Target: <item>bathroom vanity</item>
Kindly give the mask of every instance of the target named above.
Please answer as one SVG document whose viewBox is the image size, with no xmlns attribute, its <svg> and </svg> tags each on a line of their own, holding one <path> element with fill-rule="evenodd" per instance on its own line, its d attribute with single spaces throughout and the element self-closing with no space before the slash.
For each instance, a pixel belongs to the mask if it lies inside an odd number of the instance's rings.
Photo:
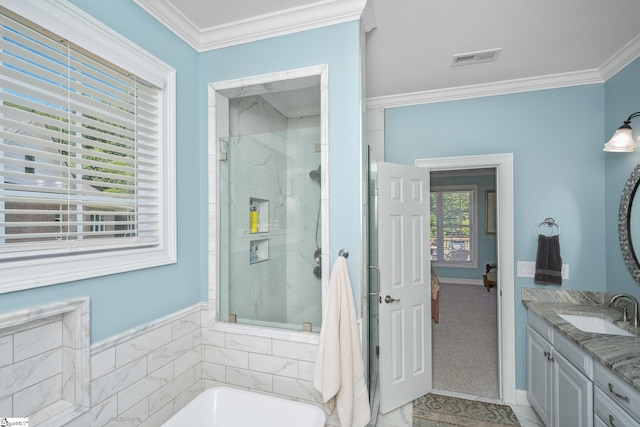
<svg viewBox="0 0 640 427">
<path fill-rule="evenodd" d="M 599 297 L 596 293 L 582 293 L 575 291 L 579 298 L 573 301 L 566 291 L 562 293 L 562 301 L 528 299 L 527 290 L 523 290 L 523 303 L 528 307 L 527 338 L 527 398 L 547 427 L 640 426 L 640 329 L 631 327 L 621 322 L 622 313 L 604 305 L 604 295 Z M 601 324 L 612 324 L 611 332 L 617 334 L 587 332 L 568 320 L 594 318 Z M 573 315 L 575 318 L 561 315 Z"/>
</svg>

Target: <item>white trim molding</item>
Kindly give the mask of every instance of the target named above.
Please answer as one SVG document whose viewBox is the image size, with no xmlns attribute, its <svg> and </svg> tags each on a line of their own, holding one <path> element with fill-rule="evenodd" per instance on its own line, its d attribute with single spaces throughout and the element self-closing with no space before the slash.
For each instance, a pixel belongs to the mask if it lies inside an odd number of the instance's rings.
<svg viewBox="0 0 640 427">
<path fill-rule="evenodd" d="M 307 30 L 360 19 L 366 4 L 366 0 L 326 0 L 313 3 L 272 13 L 255 16 L 241 20 L 207 28 L 200 28 L 175 8 L 170 0 L 134 0 L 135 3 L 164 25 L 197 51 L 202 52 Z"/>
<path fill-rule="evenodd" d="M 376 97 L 368 98 L 366 102 L 366 109 L 390 108 L 421 104 L 476 98 L 566 87 L 604 83 L 640 56 L 640 36 L 637 36 L 605 62 L 600 68 L 587 70 L 503 81 L 484 84 L 472 85 Z"/>
<path fill-rule="evenodd" d="M 510 405 L 516 404 L 517 397 L 516 392 L 515 333 L 515 316 L 514 247 L 514 226 L 513 153 L 508 153 L 502 154 L 416 159 L 415 166 L 427 168 L 431 171 L 489 168 L 496 168 L 497 224 L 497 232 L 498 264 L 501 267 L 497 270 L 500 295 L 498 302 L 498 318 L 500 382 L 501 397 L 503 402 Z"/>
<path fill-rule="evenodd" d="M 159 196 L 160 240 L 158 245 L 139 248 L 122 248 L 109 252 L 81 253 L 64 257 L 35 258 L 3 263 L 0 279 L 0 294 L 38 287 L 176 263 L 177 259 L 176 192 L 176 70 L 71 3 L 65 0 L 0 0 L 0 5 L 88 51 L 138 76 L 162 89 L 160 104 L 161 112 L 158 139 L 159 150 L 158 163 Z"/>
<path fill-rule="evenodd" d="M 366 109 L 388 108 L 466 99 L 525 92 L 573 86 L 601 83 L 605 81 L 598 69 L 575 72 L 510 80 L 484 84 L 464 86 L 442 89 L 377 97 L 366 99 Z"/>
<path fill-rule="evenodd" d="M 605 81 L 612 77 L 640 56 L 640 34 L 617 52 L 609 59 L 603 65 L 600 69 L 604 81 Z"/>
</svg>

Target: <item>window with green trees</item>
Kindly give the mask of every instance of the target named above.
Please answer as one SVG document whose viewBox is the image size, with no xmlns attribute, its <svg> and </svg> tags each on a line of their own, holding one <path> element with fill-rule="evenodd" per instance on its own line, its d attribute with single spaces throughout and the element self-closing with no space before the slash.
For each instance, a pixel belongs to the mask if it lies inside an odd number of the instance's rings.
<svg viewBox="0 0 640 427">
<path fill-rule="evenodd" d="M 437 187 L 431 189 L 430 198 L 430 246 L 431 262 L 438 264 L 467 264 L 475 262 L 474 244 L 477 234 L 474 216 L 476 200 L 475 194 L 476 190 L 472 187 Z"/>
<path fill-rule="evenodd" d="M 175 70 L 165 64 L 69 3 L 38 2 L 25 0 L 0 9 L 0 260 L 3 270 L 0 280 L 0 292 L 33 287 L 175 262 Z"/>
</svg>

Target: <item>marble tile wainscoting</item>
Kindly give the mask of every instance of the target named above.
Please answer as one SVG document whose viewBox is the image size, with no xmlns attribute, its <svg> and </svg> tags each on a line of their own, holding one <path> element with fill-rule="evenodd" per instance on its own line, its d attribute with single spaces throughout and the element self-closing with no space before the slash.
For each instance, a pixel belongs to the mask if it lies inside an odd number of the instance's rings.
<svg viewBox="0 0 640 427">
<path fill-rule="evenodd" d="M 46 426 L 54 426 L 61 425 L 86 413 L 90 407 L 89 384 L 90 375 L 89 368 L 89 298 L 79 298 L 66 301 L 51 303 L 0 315 L 0 417 L 24 417 L 29 415 L 33 425 Z"/>
<path fill-rule="evenodd" d="M 27 417 L 36 425 L 82 427 L 89 426 L 127 426 L 158 427 L 205 389 L 223 384 L 275 395 L 280 397 L 319 404 L 320 398 L 312 383 L 318 342 L 318 334 L 217 323 L 209 327 L 210 315 L 207 303 L 201 303 L 95 343 L 89 346 L 89 303 L 86 299 L 64 301 L 0 316 L 0 416 Z M 338 418 L 332 414 L 327 421 L 327 426 L 339 426 Z"/>
</svg>

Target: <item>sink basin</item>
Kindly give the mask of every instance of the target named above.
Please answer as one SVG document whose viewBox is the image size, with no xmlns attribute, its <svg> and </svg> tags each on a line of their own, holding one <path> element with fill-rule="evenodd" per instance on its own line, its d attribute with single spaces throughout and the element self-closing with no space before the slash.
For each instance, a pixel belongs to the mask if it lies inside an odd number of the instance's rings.
<svg viewBox="0 0 640 427">
<path fill-rule="evenodd" d="M 592 316 L 561 314 L 559 316 L 570 323 L 577 328 L 586 332 L 603 334 L 627 336 L 635 336 L 635 335 L 619 327 L 607 320 Z"/>
</svg>

